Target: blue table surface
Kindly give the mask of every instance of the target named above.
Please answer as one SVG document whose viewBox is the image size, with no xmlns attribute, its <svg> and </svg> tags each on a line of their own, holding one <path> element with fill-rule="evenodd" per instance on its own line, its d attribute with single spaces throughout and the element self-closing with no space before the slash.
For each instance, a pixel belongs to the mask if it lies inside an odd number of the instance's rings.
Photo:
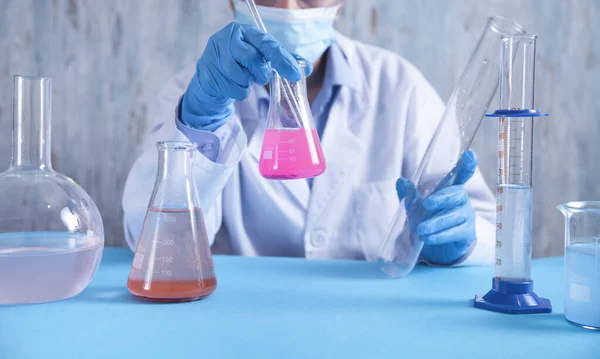
<svg viewBox="0 0 600 359">
<path fill-rule="evenodd" d="M 64 301 L 35 305 L 0 306 L 0 359 L 39 358 L 339 358 L 600 358 L 600 334 L 570 325 L 563 316 L 563 271 L 562 258 L 535 259 L 532 268 L 536 293 L 552 300 L 553 314 L 513 315 L 495 313 L 473 308 L 473 295 L 490 290 L 493 267 L 436 268 L 420 267 L 404 279 L 387 279 L 373 263 L 354 261 L 313 261 L 300 259 L 215 256 L 218 284 L 217 292 L 204 300 L 175 304 L 154 304 L 138 301 L 129 294 L 125 286 L 133 255 L 126 249 L 107 248 L 99 270 L 89 286 L 78 296 Z"/>
</svg>

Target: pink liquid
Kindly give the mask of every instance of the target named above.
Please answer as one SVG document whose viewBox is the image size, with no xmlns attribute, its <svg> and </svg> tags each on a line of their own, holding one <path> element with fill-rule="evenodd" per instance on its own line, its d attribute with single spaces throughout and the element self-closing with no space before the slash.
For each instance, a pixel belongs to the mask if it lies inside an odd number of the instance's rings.
<svg viewBox="0 0 600 359">
<path fill-rule="evenodd" d="M 259 170 L 262 176 L 269 179 L 294 179 L 315 177 L 325 172 L 326 164 L 316 128 L 312 130 L 298 129 L 275 130 L 269 129 L 265 132 L 259 165 Z"/>
<path fill-rule="evenodd" d="M 216 288 L 216 279 L 213 262 L 201 209 L 162 209 L 152 208 L 148 210 L 128 280 L 128 289 L 135 296 L 150 300 L 175 302 L 194 300 L 210 295 Z"/>
<path fill-rule="evenodd" d="M 30 232 L 28 233 L 8 233 L 0 235 L 0 304 L 17 304 L 50 302 L 69 298 L 78 294 L 87 286 L 98 268 L 101 258 L 103 247 L 103 239 L 96 237 L 87 237 L 66 233 L 44 232 Z"/>
</svg>

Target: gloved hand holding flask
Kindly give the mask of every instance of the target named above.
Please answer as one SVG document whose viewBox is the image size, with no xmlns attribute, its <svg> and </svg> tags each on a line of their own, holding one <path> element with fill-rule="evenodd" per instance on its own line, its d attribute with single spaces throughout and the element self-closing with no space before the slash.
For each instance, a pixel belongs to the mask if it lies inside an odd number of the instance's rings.
<svg viewBox="0 0 600 359">
<path fill-rule="evenodd" d="M 271 36 L 250 25 L 241 24 L 233 22 L 228 25 L 210 38 L 204 52 L 198 61 L 196 67 L 196 72 L 185 93 L 182 102 L 180 119 L 186 125 L 199 130 L 214 131 L 228 121 L 232 117 L 234 100 L 241 101 L 248 97 L 251 85 L 256 82 L 261 85 L 266 85 L 272 76 L 271 68 L 290 81 L 299 81 L 301 76 L 297 58 L 286 50 L 280 43 Z M 307 76 L 313 70 L 310 64 L 306 69 Z"/>
</svg>

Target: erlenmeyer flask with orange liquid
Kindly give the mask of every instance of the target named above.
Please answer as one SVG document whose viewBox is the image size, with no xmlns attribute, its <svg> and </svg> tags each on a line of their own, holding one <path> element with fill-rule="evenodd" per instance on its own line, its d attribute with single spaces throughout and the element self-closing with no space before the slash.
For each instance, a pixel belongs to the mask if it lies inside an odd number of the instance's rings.
<svg viewBox="0 0 600 359">
<path fill-rule="evenodd" d="M 165 302 L 179 302 L 196 300 L 208 296 L 216 290 L 216 279 L 212 257 L 196 185 L 193 174 L 193 156 L 196 151 L 196 145 L 186 142 L 157 142 L 159 156 L 158 173 L 134 258 L 127 285 L 129 290 L 134 296 L 154 301 Z"/>
<path fill-rule="evenodd" d="M 262 176 L 269 179 L 294 179 L 315 177 L 323 173 L 326 168 L 326 164 L 318 134 L 316 130 L 307 97 L 305 70 L 306 64 L 303 60 L 299 60 L 302 77 L 298 82 L 285 81 L 275 72 L 270 85 L 270 101 L 266 129 L 260 156 L 259 169 Z"/>
</svg>

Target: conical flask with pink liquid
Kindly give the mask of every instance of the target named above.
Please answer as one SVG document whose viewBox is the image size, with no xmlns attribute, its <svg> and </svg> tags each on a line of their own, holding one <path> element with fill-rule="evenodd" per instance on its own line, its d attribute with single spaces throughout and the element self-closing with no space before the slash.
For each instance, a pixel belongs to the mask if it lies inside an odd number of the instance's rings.
<svg viewBox="0 0 600 359">
<path fill-rule="evenodd" d="M 270 86 L 270 101 L 266 129 L 263 141 L 259 164 L 259 171 L 263 177 L 277 180 L 308 178 L 319 176 L 326 170 L 326 164 L 318 134 L 316 130 L 307 97 L 307 93 L 305 71 L 306 63 L 300 59 L 299 64 L 302 76 L 301 80 L 297 82 L 284 83 L 279 75 L 274 73 Z"/>
</svg>

